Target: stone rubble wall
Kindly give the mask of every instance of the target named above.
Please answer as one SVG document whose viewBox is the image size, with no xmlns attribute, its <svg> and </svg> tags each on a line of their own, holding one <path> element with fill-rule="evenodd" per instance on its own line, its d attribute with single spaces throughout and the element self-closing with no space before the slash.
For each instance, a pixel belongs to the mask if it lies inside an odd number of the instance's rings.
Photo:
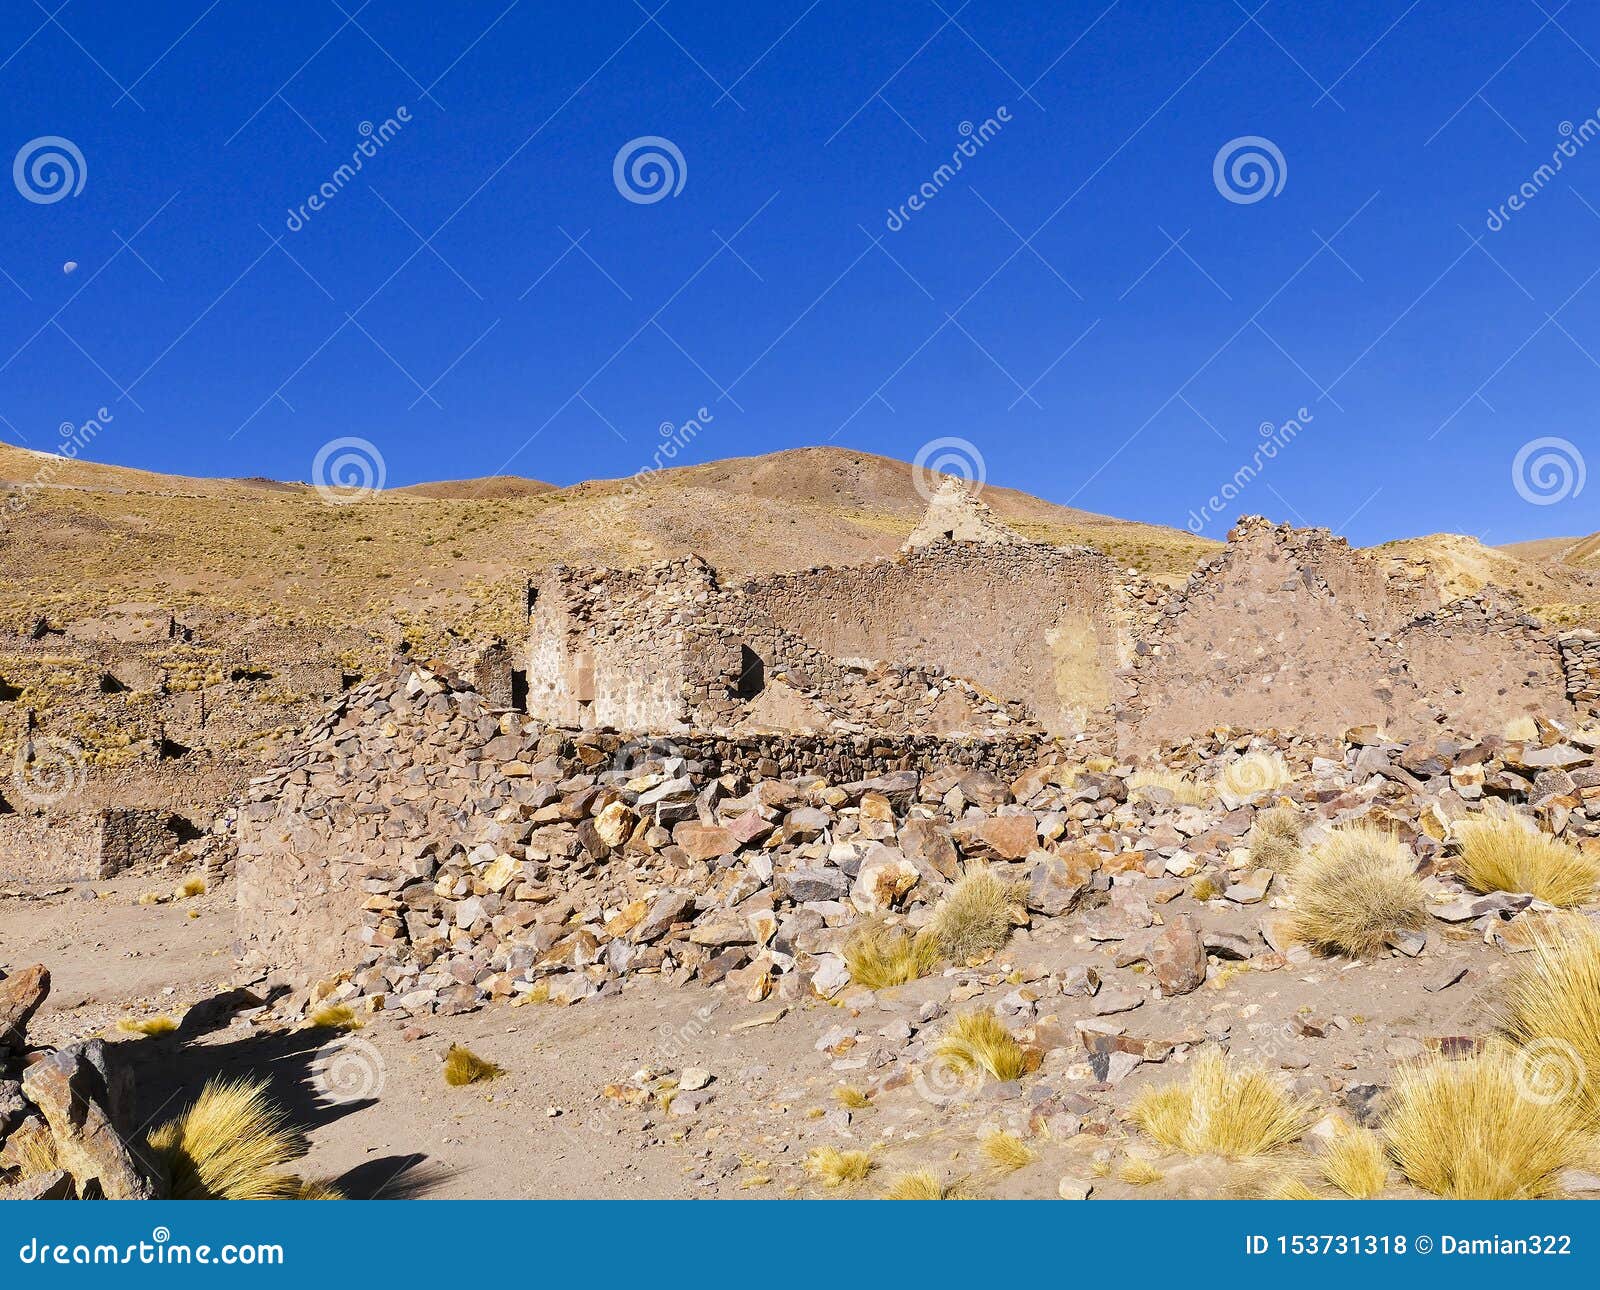
<svg viewBox="0 0 1600 1290">
<path fill-rule="evenodd" d="M 117 808 L 61 814 L 26 810 L 0 815 L 0 884 L 24 887 L 106 879 L 134 865 L 154 862 L 170 853 L 180 840 L 168 811 Z"/>
<path fill-rule="evenodd" d="M 348 971 L 361 993 L 386 995 L 405 1007 L 457 1009 L 509 991 L 512 978 L 532 979 L 593 963 L 594 944 L 563 929 L 577 909 L 629 907 L 682 891 L 704 893 L 733 879 L 702 852 L 727 845 L 711 807 L 743 786 L 819 777 L 816 783 L 874 785 L 902 798 L 919 784 L 937 800 L 971 776 L 988 791 L 1060 755 L 1051 742 L 1037 737 L 988 740 L 876 735 L 695 734 L 631 740 L 613 732 L 563 730 L 511 713 L 495 713 L 462 681 L 418 669 L 395 683 L 357 688 L 308 733 L 307 742 L 284 766 L 254 781 L 238 815 L 237 900 L 244 963 L 304 987 L 312 978 Z M 670 956 L 638 939 L 617 938 L 609 962 L 618 972 L 646 966 L 706 966 L 715 952 L 686 943 Z M 738 826 L 756 840 L 774 831 L 756 811 Z M 843 896 L 849 883 L 837 872 L 820 880 Z M 791 788 L 775 788 L 770 801 L 799 805 Z M 750 944 L 736 928 L 728 945 Z M 1021 850 L 1037 835 L 1030 819 Z"/>
<path fill-rule="evenodd" d="M 1588 630 L 1564 632 L 1558 640 L 1565 680 L 1566 695 L 1581 716 L 1600 717 L 1600 633 Z"/>
</svg>

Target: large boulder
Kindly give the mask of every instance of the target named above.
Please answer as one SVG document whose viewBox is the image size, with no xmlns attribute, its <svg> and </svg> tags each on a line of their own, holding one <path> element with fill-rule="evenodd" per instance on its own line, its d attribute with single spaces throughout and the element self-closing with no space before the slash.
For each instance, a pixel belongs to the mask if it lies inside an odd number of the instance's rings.
<svg viewBox="0 0 1600 1290">
<path fill-rule="evenodd" d="M 107 1077 L 105 1041 L 94 1040 L 59 1050 L 28 1067 L 22 1077 L 23 1094 L 42 1112 L 51 1130 L 60 1164 L 72 1175 L 80 1198 L 97 1195 L 110 1199 L 152 1199 L 159 1195 L 153 1169 L 138 1157 L 115 1125 L 125 1091 L 115 1077 Z"/>
</svg>

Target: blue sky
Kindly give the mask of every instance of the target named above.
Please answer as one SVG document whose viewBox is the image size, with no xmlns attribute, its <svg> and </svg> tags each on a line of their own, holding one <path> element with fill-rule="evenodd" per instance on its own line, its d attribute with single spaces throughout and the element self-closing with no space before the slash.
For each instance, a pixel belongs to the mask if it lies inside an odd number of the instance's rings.
<svg viewBox="0 0 1600 1290">
<path fill-rule="evenodd" d="M 929 441 L 956 437 L 990 480 L 1091 510 L 1220 533 L 1242 511 L 1333 527 L 1359 543 L 1448 529 L 1502 542 L 1600 529 L 1600 481 L 1577 488 L 1600 443 L 1600 44 L 1600 9 L 1556 0 L 1412 0 L 1037 3 L 1033 0 L 778 0 L 762 4 L 370 0 L 0 0 L 0 160 L 23 159 L 0 195 L 0 438 L 44 449 L 105 407 L 113 416 L 84 455 L 168 472 L 309 479 L 320 447 L 344 435 L 375 444 L 390 484 L 511 472 L 562 483 L 630 474 L 651 463 L 663 426 L 711 412 L 680 463 L 828 442 L 911 460 Z M 648 136 L 671 142 L 674 192 L 624 192 L 613 178 L 618 152 Z M 1269 165 L 1268 192 L 1228 178 L 1229 143 Z M 1261 427 L 1302 419 L 1280 451 L 1263 461 Z M 67 139 L 73 179 L 26 164 L 60 146 Z M 1215 511 L 1208 503 L 1247 464 L 1257 473 Z M 334 178 L 367 139 L 360 173 Z"/>
</svg>

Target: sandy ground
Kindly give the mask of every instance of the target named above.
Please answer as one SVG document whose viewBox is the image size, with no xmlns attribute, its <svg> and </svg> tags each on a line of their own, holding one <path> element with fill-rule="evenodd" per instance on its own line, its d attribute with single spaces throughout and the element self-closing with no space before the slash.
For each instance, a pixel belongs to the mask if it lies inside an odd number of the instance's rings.
<svg viewBox="0 0 1600 1290">
<path fill-rule="evenodd" d="M 1053 1197 L 1063 1176 L 1092 1182 L 1095 1197 L 1222 1194 L 1236 1184 L 1225 1167 L 1171 1156 L 1130 1131 L 1121 1114 L 1139 1087 L 1183 1076 L 1180 1056 L 1146 1064 L 1113 1086 L 1095 1085 L 1073 1024 L 1106 1011 L 1133 1036 L 1191 1042 L 1225 1033 L 1233 1051 L 1287 1071 L 1320 1111 L 1355 1120 L 1367 1086 L 1389 1083 L 1396 1065 L 1434 1040 L 1489 1030 L 1488 1008 L 1513 959 L 1467 931 L 1434 925 L 1426 954 L 1353 965 L 1319 960 L 1266 971 L 1215 963 L 1207 985 L 1187 997 L 1159 999 L 1140 970 L 1112 966 L 1116 946 L 1086 940 L 1080 913 L 1023 932 L 989 970 L 952 972 L 840 1006 L 815 1000 L 748 1002 L 723 990 L 645 980 L 617 996 L 568 1007 L 496 1005 L 468 1015 L 409 1020 L 374 1014 L 353 1034 L 296 1028 L 233 990 L 231 890 L 227 884 L 198 897 L 140 906 L 143 893 L 172 893 L 175 879 L 127 876 L 34 899 L 0 898 L 0 965 L 49 964 L 52 996 L 29 1030 L 36 1043 L 61 1043 L 103 1032 L 136 1069 L 143 1120 L 166 1118 L 216 1073 L 269 1079 L 274 1096 L 307 1128 L 312 1145 L 304 1173 L 334 1179 L 352 1196 L 515 1197 L 669 1197 L 875 1194 L 882 1180 L 901 1169 L 928 1168 L 987 1196 Z M 1104 982 L 1094 999 L 1045 994 L 1031 1016 L 1008 1021 L 1015 1030 L 1032 1024 L 1048 1050 L 1041 1070 L 1018 1086 L 930 1087 L 920 1049 L 947 1008 L 994 1005 L 1028 981 L 1079 963 L 1093 966 Z M 870 1149 L 874 1171 L 860 1187 L 821 1191 L 804 1171 L 806 1155 L 817 1146 Z M 501 1079 L 457 1089 L 443 1083 L 442 1054 L 456 1042 L 505 1068 Z M 1018 1132 L 1038 1154 L 1034 1164 L 1006 1173 L 984 1161 L 978 1142 L 996 1128 Z M 118 1019 L 159 1014 L 182 1019 L 177 1033 L 147 1039 L 118 1032 Z M 710 1073 L 706 1089 L 665 1104 L 658 1092 L 691 1066 Z M 1139 1188 L 1115 1177 L 1130 1153 L 1151 1160 L 1164 1178 Z M 846 1111 L 833 1094 L 843 1084 L 871 1094 L 869 1106 Z M 1253 914 L 1206 911 L 1208 928 L 1243 927 Z M 1433 987 L 1465 968 L 1466 977 L 1438 991 Z"/>
</svg>

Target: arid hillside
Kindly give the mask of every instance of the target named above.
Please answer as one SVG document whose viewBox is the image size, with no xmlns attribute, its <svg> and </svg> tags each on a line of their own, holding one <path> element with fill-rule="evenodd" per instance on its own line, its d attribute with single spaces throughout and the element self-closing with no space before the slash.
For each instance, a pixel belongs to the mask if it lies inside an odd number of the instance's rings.
<svg viewBox="0 0 1600 1290">
<path fill-rule="evenodd" d="M 0 485 L 11 490 L 0 538 L 0 620 L 14 631 L 42 616 L 67 618 L 129 600 L 235 612 L 293 626 L 338 626 L 430 637 L 450 629 L 464 637 L 520 633 L 520 596 L 525 576 L 557 562 L 636 565 L 695 551 L 729 574 L 852 562 L 895 551 L 927 507 L 910 465 L 841 449 L 813 448 L 662 471 L 648 480 L 600 480 L 565 488 L 508 477 L 420 485 L 330 501 L 307 484 L 183 478 L 80 462 L 62 462 L 0 444 Z M 1003 518 L 1031 538 L 1094 545 L 1159 579 L 1179 580 L 1213 544 L 1178 531 L 1058 507 L 1013 490 L 990 486 L 983 495 Z M 46 485 L 21 492 L 49 464 Z"/>
<path fill-rule="evenodd" d="M 1473 594 L 1490 585 L 1515 593 L 1530 610 L 1554 626 L 1591 625 L 1600 622 L 1600 533 L 1585 539 L 1567 538 L 1547 539 L 1498 547 L 1487 546 L 1473 538 L 1456 534 L 1437 534 L 1380 545 L 1373 550 L 1416 576 L 1433 575 L 1447 598 Z"/>
</svg>

